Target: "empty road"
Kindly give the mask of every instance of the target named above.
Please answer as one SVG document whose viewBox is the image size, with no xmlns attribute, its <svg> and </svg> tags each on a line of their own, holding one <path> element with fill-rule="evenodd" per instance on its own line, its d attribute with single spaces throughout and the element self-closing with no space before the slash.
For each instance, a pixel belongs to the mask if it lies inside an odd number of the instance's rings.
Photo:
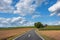
<svg viewBox="0 0 60 40">
<path fill-rule="evenodd" d="M 44 40 L 38 36 L 35 32 L 35 30 L 32 30 L 30 31 L 19 37 L 18 37 L 15 39 L 13 40 Z"/>
</svg>

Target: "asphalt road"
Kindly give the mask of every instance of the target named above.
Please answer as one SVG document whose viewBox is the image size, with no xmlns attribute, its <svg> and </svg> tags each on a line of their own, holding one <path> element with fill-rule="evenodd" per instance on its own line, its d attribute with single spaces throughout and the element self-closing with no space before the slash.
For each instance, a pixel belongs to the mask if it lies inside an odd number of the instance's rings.
<svg viewBox="0 0 60 40">
<path fill-rule="evenodd" d="M 19 37 L 18 37 L 15 39 L 13 40 L 44 40 L 36 34 L 35 30 L 32 30 L 30 31 Z"/>
</svg>

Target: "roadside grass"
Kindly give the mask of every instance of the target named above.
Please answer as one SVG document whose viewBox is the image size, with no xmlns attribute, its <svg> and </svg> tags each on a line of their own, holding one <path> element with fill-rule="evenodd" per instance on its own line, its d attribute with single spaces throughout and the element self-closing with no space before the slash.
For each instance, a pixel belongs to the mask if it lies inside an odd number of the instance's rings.
<svg viewBox="0 0 60 40">
<path fill-rule="evenodd" d="M 40 33 L 41 36 L 46 40 L 56 40 L 53 38 L 51 38 L 47 36 Z"/>
<path fill-rule="evenodd" d="M 40 34 L 42 35 L 40 36 L 44 36 L 42 37 L 46 40 L 55 40 L 52 38 L 50 38 L 45 35 Z"/>
<path fill-rule="evenodd" d="M 6 39 L 7 40 L 12 40 L 19 35 L 13 35 L 15 36 L 11 36 Z"/>
<path fill-rule="evenodd" d="M 46 26 L 48 27 L 40 28 L 38 29 L 40 30 L 60 30 L 60 26 Z"/>
<path fill-rule="evenodd" d="M 43 37 L 44 40 L 54 40 L 56 39 L 46 36 L 48 35 L 43 35 L 43 34 L 39 32 L 42 30 L 38 31 L 40 30 L 36 30 L 36 32 L 39 36 Z"/>
<path fill-rule="evenodd" d="M 1 40 L 12 40 L 19 35 L 13 35 L 15 36 L 6 37 L 8 38 L 0 39 Z"/>
<path fill-rule="evenodd" d="M 0 28 L 0 30 L 10 30 L 22 28 L 36 28 L 33 26 L 19 26 L 15 27 L 12 27 Z"/>
<path fill-rule="evenodd" d="M 26 32 L 19 34 L 17 34 L 13 36 L 8 37 L 7 40 L 12 40 L 19 36 L 20 36 L 25 33 L 28 31 L 24 31 Z"/>
<path fill-rule="evenodd" d="M 42 30 L 42 31 L 47 30 L 60 30 L 60 26 L 48 26 L 44 28 L 38 28 L 40 29 L 36 32 L 38 33 L 46 40 L 56 40 L 53 38 L 51 38 L 46 35 L 42 35 L 41 33 L 38 32 Z M 10 30 L 22 28 L 36 28 L 33 26 L 25 26 L 23 27 L 12 27 L 4 28 L 0 28 L 0 30 Z M 7 40 L 11 40 L 20 35 L 22 34 L 16 34 L 18 35 L 11 36 L 7 38 Z"/>
<path fill-rule="evenodd" d="M 19 36 L 20 36 L 26 32 L 26 31 L 23 33 L 17 34 L 13 36 L 8 37 L 3 39 L 0 39 L 1 40 L 12 40 Z"/>
<path fill-rule="evenodd" d="M 46 40 L 56 40 L 56 39 L 46 36 L 48 35 L 42 35 L 44 34 L 40 33 L 40 31 L 44 31 L 48 30 L 46 31 L 53 30 L 60 30 L 60 26 L 46 26 L 48 27 L 40 28 L 36 31 L 36 32 L 40 35 Z"/>
<path fill-rule="evenodd" d="M 9 30 L 16 30 L 17 32 L 17 29 L 22 29 L 21 32 L 18 30 L 18 34 L 12 35 L 8 37 L 1 39 L 0 40 L 12 40 L 17 37 L 25 33 L 30 30 L 31 27 L 31 29 L 35 27 L 33 26 L 24 26 L 22 27 L 12 27 L 4 28 L 0 28 L 0 31 L 5 31 L 5 29 L 8 33 Z M 25 29 L 25 28 L 29 28 L 30 29 Z M 19 32 L 20 32 L 20 33 L 19 34 Z"/>
<path fill-rule="evenodd" d="M 7 40 L 11 40 L 15 39 L 15 38 L 20 36 L 29 31 L 24 31 L 23 33 L 17 34 L 13 36 L 8 37 Z M 33 27 L 20 27 L 23 28 L 35 28 Z"/>
</svg>

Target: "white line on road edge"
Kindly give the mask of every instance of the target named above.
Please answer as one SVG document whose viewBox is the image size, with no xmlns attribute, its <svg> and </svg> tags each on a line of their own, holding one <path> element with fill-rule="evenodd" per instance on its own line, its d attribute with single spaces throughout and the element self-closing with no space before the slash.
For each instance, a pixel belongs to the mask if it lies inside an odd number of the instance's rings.
<svg viewBox="0 0 60 40">
<path fill-rule="evenodd" d="M 46 40 L 44 38 L 35 31 L 38 36 L 43 40 Z"/>
<path fill-rule="evenodd" d="M 18 36 L 13 39 L 14 40 L 22 36 L 28 32 L 32 30 L 34 29 L 32 29 Z"/>
</svg>

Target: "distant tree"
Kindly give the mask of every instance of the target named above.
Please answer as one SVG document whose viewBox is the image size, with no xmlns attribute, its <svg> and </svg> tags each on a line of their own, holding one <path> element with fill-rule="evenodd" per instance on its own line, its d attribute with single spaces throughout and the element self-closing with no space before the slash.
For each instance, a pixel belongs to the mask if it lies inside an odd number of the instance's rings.
<svg viewBox="0 0 60 40">
<path fill-rule="evenodd" d="M 48 26 L 46 23 L 45 26 Z"/>
<path fill-rule="evenodd" d="M 47 27 L 49 25 L 45 24 L 44 27 Z"/>
<path fill-rule="evenodd" d="M 42 23 L 40 22 L 38 22 L 33 25 L 37 28 L 43 28 L 44 27 Z"/>
</svg>

